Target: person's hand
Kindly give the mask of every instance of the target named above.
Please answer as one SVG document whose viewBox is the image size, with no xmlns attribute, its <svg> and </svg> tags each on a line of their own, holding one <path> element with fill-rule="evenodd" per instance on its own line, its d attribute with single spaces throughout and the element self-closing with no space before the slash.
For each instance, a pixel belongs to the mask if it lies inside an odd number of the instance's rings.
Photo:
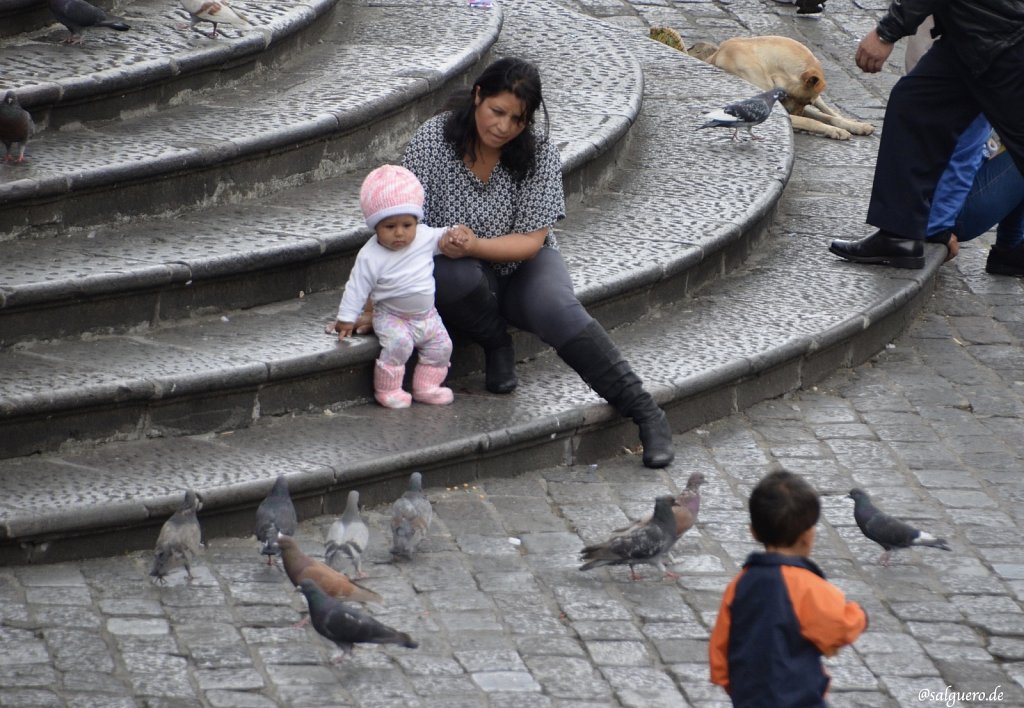
<svg viewBox="0 0 1024 708">
<path fill-rule="evenodd" d="M 860 42 L 855 55 L 855 60 L 858 68 L 867 73 L 876 73 L 880 71 L 891 53 L 894 45 L 881 39 L 876 30 L 872 29 Z"/>
<path fill-rule="evenodd" d="M 325 334 L 331 334 L 337 331 L 339 341 L 343 340 L 347 337 L 351 337 L 355 329 L 355 323 L 344 322 L 337 320 L 328 324 L 325 328 Z"/>
<path fill-rule="evenodd" d="M 439 243 L 439 248 L 445 256 L 456 259 L 469 256 L 472 249 L 478 237 L 475 234 L 468 226 L 462 225 L 456 225 L 447 230 Z"/>
<path fill-rule="evenodd" d="M 947 255 L 943 262 L 949 262 L 957 256 L 959 252 L 959 243 L 955 234 L 951 234 L 947 243 Z"/>
</svg>

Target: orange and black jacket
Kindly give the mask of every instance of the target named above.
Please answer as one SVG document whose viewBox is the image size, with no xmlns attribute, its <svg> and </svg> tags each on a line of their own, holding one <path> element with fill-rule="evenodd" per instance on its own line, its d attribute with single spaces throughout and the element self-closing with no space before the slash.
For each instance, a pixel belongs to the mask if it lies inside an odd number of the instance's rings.
<svg viewBox="0 0 1024 708">
<path fill-rule="evenodd" d="M 712 682 L 725 687 L 736 707 L 781 708 L 824 706 L 829 679 L 821 663 L 821 655 L 833 656 L 840 647 L 852 643 L 867 627 L 867 615 L 859 605 L 846 599 L 839 589 L 827 581 L 819 567 L 807 558 L 769 553 L 752 553 L 746 560 L 743 570 L 728 586 L 722 600 L 709 647 Z"/>
</svg>

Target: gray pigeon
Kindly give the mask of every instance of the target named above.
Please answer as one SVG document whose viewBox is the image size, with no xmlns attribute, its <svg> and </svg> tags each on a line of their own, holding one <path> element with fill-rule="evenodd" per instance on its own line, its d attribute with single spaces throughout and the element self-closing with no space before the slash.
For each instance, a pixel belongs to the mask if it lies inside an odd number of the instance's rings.
<svg viewBox="0 0 1024 708">
<path fill-rule="evenodd" d="M 393 544 L 391 554 L 411 558 L 414 552 L 427 535 L 432 519 L 432 506 L 422 490 L 422 475 L 418 472 L 413 472 L 410 477 L 408 490 L 392 505 L 392 522 Z"/>
<path fill-rule="evenodd" d="M 4 162 L 12 160 L 11 151 L 11 146 L 18 143 L 19 149 L 17 156 L 13 161 L 17 163 L 23 163 L 26 143 L 35 131 L 35 126 L 29 112 L 20 106 L 17 95 L 13 90 L 8 90 L 4 96 L 3 101 L 0 105 L 0 140 L 6 147 Z"/>
<path fill-rule="evenodd" d="M 638 580 L 634 565 L 643 564 L 655 565 L 668 577 L 678 578 L 679 575 L 665 568 L 662 558 L 676 542 L 676 524 L 672 509 L 674 498 L 668 494 L 657 498 L 651 520 L 623 534 L 615 535 L 606 542 L 585 547 L 581 552 L 581 560 L 588 561 L 580 567 L 581 572 L 597 567 L 611 565 L 629 565 L 632 580 Z"/>
<path fill-rule="evenodd" d="M 268 565 L 272 564 L 276 555 L 280 555 L 281 551 L 277 542 L 279 532 L 291 537 L 295 534 L 297 523 L 297 518 L 294 506 L 289 493 L 287 480 L 284 475 L 279 475 L 265 499 L 260 503 L 256 513 L 256 528 L 255 532 L 258 539 L 262 544 L 260 553 L 268 556 Z"/>
<path fill-rule="evenodd" d="M 110 15 L 103 10 L 83 0 L 49 0 L 49 6 L 56 19 L 68 29 L 70 34 L 64 43 L 71 44 L 79 43 L 84 39 L 83 31 L 95 27 L 103 27 L 119 31 L 128 31 L 131 27 L 119 18 Z"/>
<path fill-rule="evenodd" d="M 337 570 L 343 570 L 340 566 L 346 557 L 353 565 L 358 577 L 366 577 L 361 567 L 361 556 L 368 544 L 369 531 L 359 512 L 359 492 L 354 490 L 349 492 L 346 507 L 340 519 L 335 520 L 328 531 L 325 547 L 325 559 L 328 565 Z"/>
<path fill-rule="evenodd" d="M 854 501 L 854 518 L 864 536 L 882 546 L 884 550 L 879 559 L 883 566 L 889 566 L 891 551 L 916 546 L 925 546 L 937 548 L 947 551 L 952 551 L 946 540 L 915 528 L 906 523 L 883 512 L 873 505 L 868 494 L 859 488 L 854 488 L 848 494 Z"/>
<path fill-rule="evenodd" d="M 201 548 L 201 530 L 197 515 L 200 506 L 197 494 L 189 488 L 185 493 L 182 505 L 163 524 L 156 543 L 154 560 L 150 573 L 160 584 L 166 582 L 165 578 L 175 561 L 181 561 L 186 571 L 188 579 L 192 581 L 191 564 Z"/>
<path fill-rule="evenodd" d="M 328 595 L 313 580 L 305 579 L 300 582 L 299 589 L 307 600 L 311 623 L 317 632 L 334 643 L 343 650 L 342 659 L 351 654 L 355 643 L 396 644 L 412 649 L 418 648 L 418 644 L 408 634 L 386 626 L 365 612 Z"/>
<path fill-rule="evenodd" d="M 707 121 L 696 129 L 715 127 L 727 127 L 733 129 L 732 139 L 736 141 L 739 128 L 746 128 L 751 138 L 755 140 L 763 139 L 753 134 L 752 128 L 764 122 L 770 115 L 776 101 L 785 99 L 787 95 L 783 89 L 775 88 L 744 100 L 729 104 L 722 108 L 709 112 L 702 117 Z"/>
</svg>

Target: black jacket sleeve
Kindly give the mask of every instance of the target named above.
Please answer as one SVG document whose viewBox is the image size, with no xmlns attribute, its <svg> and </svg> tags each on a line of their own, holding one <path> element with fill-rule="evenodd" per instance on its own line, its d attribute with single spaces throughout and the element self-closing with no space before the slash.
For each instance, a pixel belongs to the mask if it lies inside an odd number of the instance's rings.
<svg viewBox="0 0 1024 708">
<path fill-rule="evenodd" d="M 887 13 L 879 20 L 876 30 L 881 39 L 890 43 L 894 43 L 903 37 L 913 35 L 924 19 L 946 4 L 945 0 L 893 0 L 888 9 Z"/>
</svg>

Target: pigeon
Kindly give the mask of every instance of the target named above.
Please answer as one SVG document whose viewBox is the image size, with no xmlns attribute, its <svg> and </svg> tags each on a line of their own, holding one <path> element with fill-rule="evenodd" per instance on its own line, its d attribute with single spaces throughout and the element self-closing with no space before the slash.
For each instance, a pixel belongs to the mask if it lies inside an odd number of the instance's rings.
<svg viewBox="0 0 1024 708">
<path fill-rule="evenodd" d="M 384 604 L 380 595 L 353 582 L 344 574 L 337 571 L 320 561 L 310 557 L 302 552 L 292 537 L 279 533 L 277 542 L 281 549 L 284 568 L 289 579 L 296 587 L 305 579 L 314 580 L 321 589 L 330 596 L 365 603 L 372 602 L 380 605 Z"/>
<path fill-rule="evenodd" d="M 677 540 L 676 532 L 676 522 L 672 512 L 673 496 L 665 495 L 656 499 L 653 515 L 650 521 L 620 535 L 614 535 L 606 542 L 585 547 L 581 552 L 581 560 L 588 561 L 580 567 L 581 571 L 608 565 L 629 565 L 632 580 L 640 579 L 635 570 L 635 565 L 642 564 L 656 565 L 667 577 L 678 578 L 679 575 L 665 568 L 662 558 Z"/>
<path fill-rule="evenodd" d="M 354 490 L 349 492 L 346 506 L 341 518 L 334 521 L 328 531 L 325 547 L 325 559 L 328 565 L 335 569 L 339 570 L 344 558 L 349 559 L 353 565 L 358 577 L 365 577 L 361 564 L 361 557 L 368 544 L 369 531 L 359 512 L 359 492 Z"/>
<path fill-rule="evenodd" d="M 410 477 L 408 490 L 393 503 L 391 524 L 393 535 L 393 546 L 390 553 L 410 559 L 414 552 L 426 536 L 432 520 L 432 506 L 422 490 L 422 475 L 418 472 L 413 472 Z"/>
<path fill-rule="evenodd" d="M 13 161 L 17 163 L 24 163 L 24 153 L 27 140 L 34 134 L 35 126 L 29 112 L 20 106 L 17 95 L 14 90 L 8 90 L 4 96 L 3 101 L 0 105 L 0 139 L 6 147 L 4 162 Z M 19 144 L 19 150 L 16 158 L 12 158 L 11 147 L 15 144 Z"/>
<path fill-rule="evenodd" d="M 280 554 L 280 549 L 278 545 L 278 534 L 294 535 L 297 525 L 297 519 L 295 509 L 289 494 L 287 480 L 284 475 L 279 475 L 267 497 L 260 503 L 256 513 L 256 528 L 255 532 L 258 540 L 262 543 L 261 554 L 268 556 L 267 565 L 272 564 L 276 555 Z"/>
<path fill-rule="evenodd" d="M 328 595 L 312 579 L 304 579 L 298 587 L 307 600 L 311 623 L 316 631 L 342 649 L 342 659 L 351 654 L 355 643 L 396 644 L 412 649 L 418 648 L 418 644 L 407 634 L 386 626 L 368 614 Z"/>
<path fill-rule="evenodd" d="M 190 25 L 181 25 L 182 29 L 190 29 L 215 39 L 218 34 L 218 23 L 245 29 L 252 26 L 248 20 L 226 3 L 213 0 L 179 0 L 180 4 L 190 16 Z M 206 21 L 212 23 L 214 29 L 207 35 L 196 28 L 197 23 Z"/>
<path fill-rule="evenodd" d="M 181 561 L 186 571 L 188 580 L 192 580 L 191 565 L 201 546 L 201 530 L 196 513 L 200 506 L 197 494 L 189 488 L 185 493 L 181 506 L 166 520 L 161 529 L 156 543 L 154 560 L 150 573 L 158 583 L 166 583 L 165 577 L 176 559 Z"/>
<path fill-rule="evenodd" d="M 733 129 L 732 139 L 736 141 L 739 128 L 746 128 L 752 139 L 757 140 L 763 139 L 753 134 L 752 128 L 764 122 L 769 117 L 776 101 L 783 100 L 788 96 L 783 89 L 776 88 L 741 101 L 735 102 L 710 112 L 703 116 L 706 122 L 696 128 L 699 129 L 714 127 L 728 127 Z"/>
<path fill-rule="evenodd" d="M 913 546 L 928 546 L 948 551 L 952 551 L 946 540 L 915 528 L 906 523 L 883 512 L 873 505 L 869 496 L 865 491 L 854 487 L 848 494 L 854 501 L 854 518 L 864 536 L 882 546 L 884 550 L 879 560 L 884 567 L 890 564 L 890 555 L 892 551 Z"/>
<path fill-rule="evenodd" d="M 110 15 L 103 10 L 83 0 L 50 0 L 49 6 L 56 19 L 68 29 L 70 34 L 63 42 L 67 44 L 74 44 L 81 43 L 84 37 L 84 30 L 96 27 L 103 27 L 119 31 L 128 31 L 131 27 L 119 18 Z"/>
<path fill-rule="evenodd" d="M 700 496 L 699 487 L 707 481 L 704 474 L 700 472 L 694 472 L 689 476 L 685 490 L 673 499 L 672 512 L 675 522 L 675 536 L 677 541 L 695 524 L 699 513 L 700 503 Z M 654 514 L 648 514 L 629 526 L 619 529 L 613 532 L 620 535 L 629 532 L 650 522 Z"/>
</svg>

